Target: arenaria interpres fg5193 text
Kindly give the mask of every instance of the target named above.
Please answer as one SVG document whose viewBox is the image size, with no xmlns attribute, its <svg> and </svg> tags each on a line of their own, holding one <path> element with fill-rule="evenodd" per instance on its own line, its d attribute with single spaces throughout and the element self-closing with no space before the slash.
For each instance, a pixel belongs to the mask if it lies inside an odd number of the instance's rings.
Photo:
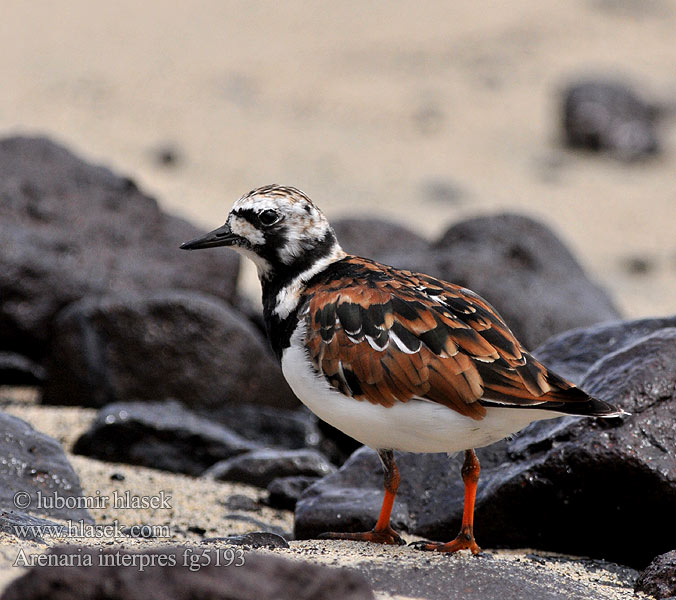
<svg viewBox="0 0 676 600">
<path fill-rule="evenodd" d="M 480 552 L 473 535 L 473 511 L 480 466 L 473 448 L 486 446 L 520 430 L 532 421 L 570 415 L 613 417 L 624 413 L 610 404 L 594 398 L 547 369 L 523 348 L 494 308 L 471 290 L 426 275 L 397 269 L 343 252 L 326 217 L 304 193 L 292 187 L 272 185 L 253 190 L 236 201 L 223 226 L 180 247 L 187 250 L 229 246 L 255 262 L 262 286 L 264 317 L 269 340 L 282 366 L 284 376 L 299 399 L 320 418 L 378 452 L 383 465 L 385 494 L 381 513 L 372 531 L 361 533 L 328 533 L 321 537 L 399 544 L 404 540 L 390 527 L 390 515 L 400 479 L 392 451 L 465 453 L 462 475 L 466 491 L 461 531 L 450 543 L 415 542 L 418 549 L 452 552 L 462 549 Z"/>
</svg>

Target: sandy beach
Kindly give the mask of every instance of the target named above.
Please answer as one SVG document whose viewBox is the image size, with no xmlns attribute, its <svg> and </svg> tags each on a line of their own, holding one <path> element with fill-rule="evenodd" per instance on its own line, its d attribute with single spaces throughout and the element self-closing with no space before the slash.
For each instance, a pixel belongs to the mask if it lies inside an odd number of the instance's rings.
<svg viewBox="0 0 676 600">
<path fill-rule="evenodd" d="M 573 249 L 591 274 L 609 288 L 627 317 L 669 314 L 676 308 L 676 121 L 667 119 L 659 130 L 664 153 L 651 160 L 627 165 L 606 157 L 564 150 L 560 142 L 560 91 L 570 81 L 593 74 L 626 80 L 650 100 L 676 106 L 675 49 L 676 6 L 666 0 L 607 2 L 599 0 L 568 2 L 525 0 L 504 5 L 484 1 L 450 5 L 444 2 L 382 4 L 373 2 L 309 3 L 293 1 L 272 5 L 266 2 L 136 3 L 125 0 L 112 4 L 61 0 L 37 6 L 10 0 L 3 4 L 1 69 L 4 78 L 0 100 L 0 132 L 47 133 L 79 153 L 134 178 L 166 208 L 211 229 L 222 223 L 234 199 L 251 188 L 272 182 L 294 185 L 306 191 L 332 218 L 375 213 L 433 237 L 464 216 L 505 210 L 525 212 L 551 225 Z M 647 274 L 629 274 L 625 262 L 637 257 L 648 262 Z M 242 284 L 254 297 L 258 293 L 249 268 Z"/>
</svg>

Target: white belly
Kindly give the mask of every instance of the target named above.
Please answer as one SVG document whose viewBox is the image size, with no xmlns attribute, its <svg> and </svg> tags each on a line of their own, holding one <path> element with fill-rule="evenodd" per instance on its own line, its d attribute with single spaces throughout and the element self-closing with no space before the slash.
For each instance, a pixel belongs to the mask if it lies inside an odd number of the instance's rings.
<svg viewBox="0 0 676 600">
<path fill-rule="evenodd" d="M 305 349 L 301 342 L 302 336 L 301 326 L 293 334 L 290 347 L 284 350 L 282 358 L 282 369 L 285 377 L 297 397 L 314 413 L 323 420 L 369 447 L 377 449 L 393 449 L 412 452 L 444 452 L 451 453 L 470 448 L 482 447 L 500 440 L 518 431 L 533 421 L 562 416 L 556 412 L 533 409 L 488 408 L 486 416 L 478 421 L 464 416 L 445 406 L 422 399 L 413 399 L 405 403 L 401 402 L 389 407 L 350 398 L 331 386 L 325 378 L 313 369 Z"/>
</svg>

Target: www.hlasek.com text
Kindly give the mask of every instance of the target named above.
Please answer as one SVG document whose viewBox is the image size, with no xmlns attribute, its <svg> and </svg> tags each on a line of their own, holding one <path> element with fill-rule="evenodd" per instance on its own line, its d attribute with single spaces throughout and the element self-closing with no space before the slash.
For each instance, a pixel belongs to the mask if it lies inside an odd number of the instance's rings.
<svg viewBox="0 0 676 600">
<path fill-rule="evenodd" d="M 121 539 L 130 537 L 153 538 L 171 538 L 172 534 L 170 526 L 166 525 L 134 525 L 127 527 L 121 526 L 117 519 L 105 524 L 97 524 L 87 523 L 83 520 L 75 521 L 69 521 L 64 524 L 47 524 L 13 525 L 14 534 L 21 539 L 60 538 L 91 539 L 101 539 L 106 538 Z"/>
</svg>

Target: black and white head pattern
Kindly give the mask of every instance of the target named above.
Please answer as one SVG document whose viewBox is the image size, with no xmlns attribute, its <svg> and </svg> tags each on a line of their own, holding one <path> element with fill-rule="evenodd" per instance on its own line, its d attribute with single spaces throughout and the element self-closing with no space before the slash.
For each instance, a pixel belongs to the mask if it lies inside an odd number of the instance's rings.
<svg viewBox="0 0 676 600">
<path fill-rule="evenodd" d="M 258 188 L 246 194 L 236 201 L 227 219 L 227 225 L 238 238 L 233 247 L 252 260 L 258 268 L 260 277 L 264 278 L 272 273 L 286 270 L 301 271 L 305 269 L 310 258 L 320 258 L 340 248 L 337 243 L 332 228 L 324 215 L 302 191 L 292 187 L 270 185 Z"/>
</svg>

